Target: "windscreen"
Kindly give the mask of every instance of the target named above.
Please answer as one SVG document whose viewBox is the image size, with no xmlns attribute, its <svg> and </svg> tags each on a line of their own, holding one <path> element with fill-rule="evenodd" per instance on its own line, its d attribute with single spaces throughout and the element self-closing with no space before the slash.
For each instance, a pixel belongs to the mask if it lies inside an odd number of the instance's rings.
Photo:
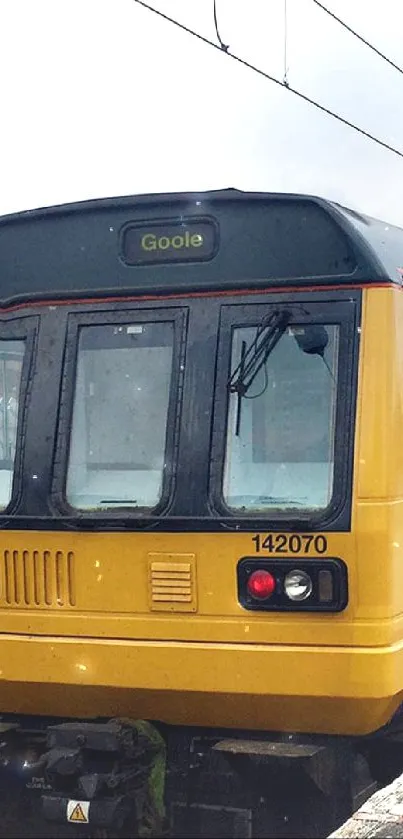
<svg viewBox="0 0 403 839">
<path fill-rule="evenodd" d="M 118 325 L 105 324 L 80 328 L 66 494 L 69 505 L 81 509 L 104 509 L 122 506 L 147 509 L 156 507 L 162 495 L 165 470 L 166 436 L 171 383 L 174 331 L 173 322 L 155 322 Z"/>
<path fill-rule="evenodd" d="M 241 512 L 272 510 L 319 510 L 329 505 L 333 491 L 336 397 L 337 387 L 339 327 L 329 324 L 321 329 L 325 337 L 322 354 L 313 352 L 315 346 L 309 335 L 309 331 L 318 327 L 305 325 L 287 328 L 244 395 L 232 392 L 229 397 L 223 493 L 227 506 Z M 235 369 L 240 363 L 242 351 L 254 344 L 259 327 L 255 326 L 232 328 L 231 370 Z M 302 351 L 297 339 L 307 347 L 309 351 Z"/>
<path fill-rule="evenodd" d="M 6 508 L 11 500 L 14 471 L 14 465 L 16 449 L 19 408 L 19 401 L 21 377 L 24 354 L 24 342 L 16 340 L 6 341 L 1 339 L 0 344 L 0 509 Z"/>
</svg>

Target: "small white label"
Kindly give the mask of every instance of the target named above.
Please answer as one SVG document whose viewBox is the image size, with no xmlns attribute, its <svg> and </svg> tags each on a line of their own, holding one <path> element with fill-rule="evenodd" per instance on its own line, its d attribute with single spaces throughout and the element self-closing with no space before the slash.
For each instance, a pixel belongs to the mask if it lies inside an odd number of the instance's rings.
<svg viewBox="0 0 403 839">
<path fill-rule="evenodd" d="M 126 330 L 128 334 L 141 334 L 143 331 L 143 327 L 139 325 L 129 325 Z"/>
<path fill-rule="evenodd" d="M 85 801 L 69 800 L 67 804 L 66 816 L 68 822 L 76 824 L 89 824 L 89 815 L 90 801 Z"/>
</svg>

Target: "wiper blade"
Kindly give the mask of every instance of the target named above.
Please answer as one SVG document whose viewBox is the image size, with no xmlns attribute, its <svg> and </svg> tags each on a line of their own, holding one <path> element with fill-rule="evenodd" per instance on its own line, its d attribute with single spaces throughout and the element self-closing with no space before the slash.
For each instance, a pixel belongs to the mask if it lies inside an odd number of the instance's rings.
<svg viewBox="0 0 403 839">
<path fill-rule="evenodd" d="M 237 414 L 235 435 L 239 437 L 242 402 L 253 382 L 284 333 L 292 317 L 292 313 L 288 310 L 275 311 L 268 317 L 264 318 L 258 328 L 255 338 L 247 350 L 245 341 L 242 342 L 240 362 L 231 375 L 228 382 L 229 392 L 238 394 Z"/>
<path fill-rule="evenodd" d="M 256 337 L 246 351 L 246 342 L 243 342 L 244 351 L 241 355 L 241 361 L 231 375 L 228 384 L 230 392 L 245 396 L 262 367 L 284 333 L 292 317 L 292 313 L 286 309 L 272 313 L 268 318 L 264 318 L 258 328 Z"/>
</svg>

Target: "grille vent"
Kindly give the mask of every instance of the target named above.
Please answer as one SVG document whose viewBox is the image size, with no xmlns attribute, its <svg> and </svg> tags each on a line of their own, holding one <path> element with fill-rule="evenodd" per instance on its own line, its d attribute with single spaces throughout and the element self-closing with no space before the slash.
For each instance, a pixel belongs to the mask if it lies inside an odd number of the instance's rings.
<svg viewBox="0 0 403 839">
<path fill-rule="evenodd" d="M 149 554 L 149 603 L 151 611 L 195 612 L 197 607 L 196 598 L 196 571 L 194 555 L 168 554 Z"/>
<path fill-rule="evenodd" d="M 31 607 L 54 608 L 67 608 L 75 606 L 74 561 L 74 552 L 29 551 L 5 550 L 0 558 L 1 564 L 1 582 L 0 605 L 4 607 L 18 608 L 22 609 Z"/>
</svg>

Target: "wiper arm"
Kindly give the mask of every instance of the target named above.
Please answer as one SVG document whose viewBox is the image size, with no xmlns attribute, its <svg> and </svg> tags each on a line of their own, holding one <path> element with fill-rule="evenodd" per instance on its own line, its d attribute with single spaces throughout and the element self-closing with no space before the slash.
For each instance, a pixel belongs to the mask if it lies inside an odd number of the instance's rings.
<svg viewBox="0 0 403 839">
<path fill-rule="evenodd" d="M 253 382 L 284 333 L 292 317 L 292 313 L 287 310 L 280 310 L 272 313 L 268 318 L 264 318 L 257 331 L 256 337 L 246 350 L 246 341 L 242 342 L 240 362 L 231 375 L 228 382 L 229 393 L 238 393 L 236 427 L 235 434 L 239 437 L 242 403 L 242 399 L 247 393 Z"/>
<path fill-rule="evenodd" d="M 231 375 L 228 384 L 230 392 L 245 396 L 262 367 L 284 333 L 292 317 L 292 313 L 287 310 L 274 312 L 259 325 L 256 337 L 246 351 L 246 342 L 243 341 L 240 362 Z"/>
</svg>

